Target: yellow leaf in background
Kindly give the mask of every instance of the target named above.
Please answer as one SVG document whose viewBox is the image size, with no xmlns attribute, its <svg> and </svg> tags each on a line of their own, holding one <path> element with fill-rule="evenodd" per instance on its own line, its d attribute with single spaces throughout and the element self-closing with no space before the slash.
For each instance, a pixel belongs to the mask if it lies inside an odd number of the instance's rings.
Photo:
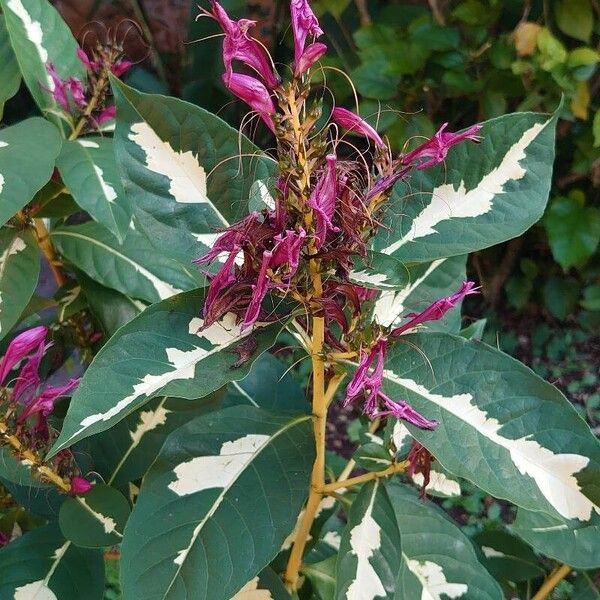
<svg viewBox="0 0 600 600">
<path fill-rule="evenodd" d="M 575 117 L 583 120 L 587 120 L 590 101 L 590 94 L 588 85 L 586 81 L 579 81 L 577 88 L 577 93 L 571 100 L 570 108 Z"/>
<path fill-rule="evenodd" d="M 535 50 L 538 35 L 543 27 L 533 22 L 521 22 L 514 31 L 514 38 L 516 51 L 519 56 L 528 56 L 533 54 Z"/>
<path fill-rule="evenodd" d="M 245 585 L 231 600 L 274 600 L 269 590 L 258 590 L 259 577 L 256 577 Z"/>
</svg>

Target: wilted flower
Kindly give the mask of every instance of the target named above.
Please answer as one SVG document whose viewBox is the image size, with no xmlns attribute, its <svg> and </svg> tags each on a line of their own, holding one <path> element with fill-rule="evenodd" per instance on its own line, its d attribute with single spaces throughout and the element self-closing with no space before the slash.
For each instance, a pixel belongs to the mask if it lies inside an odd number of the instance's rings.
<svg viewBox="0 0 600 600">
<path fill-rule="evenodd" d="M 372 127 L 360 117 L 351 111 L 340 107 L 333 108 L 331 119 L 343 128 L 371 139 L 376 145 L 385 149 L 385 145 L 382 139 L 373 127 Z"/>
<path fill-rule="evenodd" d="M 476 142 L 481 142 L 481 137 L 475 134 L 483 127 L 478 124 L 472 126 L 460 133 L 444 132 L 449 123 L 444 123 L 432 138 L 418 147 L 414 150 L 404 155 L 400 159 L 400 163 L 406 165 L 413 164 L 420 170 L 433 166 L 444 161 L 451 147 L 464 140 L 470 140 Z"/>
</svg>

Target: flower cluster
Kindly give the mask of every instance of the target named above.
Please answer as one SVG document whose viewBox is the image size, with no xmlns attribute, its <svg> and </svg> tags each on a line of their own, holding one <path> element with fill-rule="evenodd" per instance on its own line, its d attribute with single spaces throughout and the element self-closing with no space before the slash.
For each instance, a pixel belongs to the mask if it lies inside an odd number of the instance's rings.
<svg viewBox="0 0 600 600">
<path fill-rule="evenodd" d="M 46 342 L 48 331 L 46 326 L 38 326 L 24 331 L 15 337 L 10 343 L 0 363 L 0 387 L 4 387 L 2 395 L 4 407 L 2 412 L 6 421 L 12 425 L 12 429 L 21 446 L 37 454 L 44 454 L 53 440 L 53 433 L 48 421 L 58 399 L 71 393 L 78 385 L 79 379 L 69 379 L 64 385 L 54 386 L 43 383 L 39 374 L 40 365 L 45 354 L 52 344 Z M 86 493 L 91 487 L 91 483 L 77 474 L 72 454 L 69 450 L 63 450 L 56 458 L 53 466 L 60 475 L 69 478 L 71 482 L 71 493 L 76 494 Z M 18 366 L 18 373 L 10 379 L 9 375 Z"/>
<path fill-rule="evenodd" d="M 277 141 L 278 172 L 272 207 L 253 213 L 222 231 L 211 251 L 197 260 L 210 281 L 203 308 L 203 327 L 207 327 L 232 312 L 243 330 L 273 317 L 263 304 L 267 296 L 292 298 L 299 306 L 291 315 L 304 340 L 313 335 L 310 316 L 324 319 L 324 354 L 339 352 L 359 360 L 347 389 L 345 405 L 362 400 L 365 414 L 372 418 L 393 416 L 423 428 L 434 428 L 437 423 L 422 416 L 403 399 L 393 400 L 384 390 L 385 359 L 387 348 L 405 333 L 426 322 L 439 319 L 466 296 L 476 291 L 472 282 L 465 282 L 457 292 L 435 302 L 420 313 L 406 315 L 398 328 L 384 328 L 372 321 L 365 302 L 378 294 L 377 290 L 359 287 L 349 280 L 357 257 L 368 261 L 370 240 L 379 227 L 394 183 L 409 177 L 412 170 L 423 170 L 444 161 L 451 147 L 466 140 L 478 142 L 479 124 L 459 133 L 450 133 L 445 123 L 434 136 L 413 149 L 394 157 L 388 144 L 369 123 L 350 110 L 335 106 L 325 127 L 315 127 L 323 109 L 318 100 L 309 106 L 310 82 L 309 71 L 326 51 L 326 45 L 316 40 L 323 34 L 317 19 L 306 0 L 290 0 L 294 59 L 290 81 L 281 81 L 265 48 L 249 35 L 254 21 L 231 19 L 217 0 L 211 0 L 211 10 L 202 13 L 216 21 L 223 31 L 224 86 L 249 105 L 273 133 Z M 363 152 L 347 141 L 345 131 L 360 137 L 373 148 Z M 246 72 L 235 71 L 239 64 Z"/>
<path fill-rule="evenodd" d="M 121 77 L 133 66 L 130 61 L 120 58 L 120 50 L 111 46 L 106 48 L 99 46 L 91 59 L 83 49 L 77 48 L 77 57 L 86 69 L 87 79 L 84 83 L 78 78 L 72 76 L 65 79 L 60 77 L 54 64 L 50 62 L 45 66 L 52 82 L 51 88 L 43 87 L 54 99 L 64 112 L 70 115 L 86 115 L 92 129 L 97 129 L 115 117 L 115 105 L 105 106 L 105 98 L 108 87 L 108 72 L 117 77 Z"/>
</svg>

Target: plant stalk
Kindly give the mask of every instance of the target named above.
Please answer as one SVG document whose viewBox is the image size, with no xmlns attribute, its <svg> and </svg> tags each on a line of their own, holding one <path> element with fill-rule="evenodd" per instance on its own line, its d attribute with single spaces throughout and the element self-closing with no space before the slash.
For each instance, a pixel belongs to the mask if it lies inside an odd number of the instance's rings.
<svg viewBox="0 0 600 600">
<path fill-rule="evenodd" d="M 391 464 L 388 468 L 381 471 L 376 471 L 370 472 L 351 478 L 343 480 L 339 480 L 325 485 L 322 490 L 325 494 L 329 494 L 338 490 L 365 483 L 372 480 L 390 476 L 399 472 L 405 471 L 408 465 L 408 461 L 403 461 L 403 462 Z"/>
<path fill-rule="evenodd" d="M 550 595 L 555 587 L 571 572 L 571 568 L 569 565 L 563 564 L 552 572 L 550 574 L 545 580 L 537 593 L 533 596 L 532 600 L 544 600 Z"/>
</svg>

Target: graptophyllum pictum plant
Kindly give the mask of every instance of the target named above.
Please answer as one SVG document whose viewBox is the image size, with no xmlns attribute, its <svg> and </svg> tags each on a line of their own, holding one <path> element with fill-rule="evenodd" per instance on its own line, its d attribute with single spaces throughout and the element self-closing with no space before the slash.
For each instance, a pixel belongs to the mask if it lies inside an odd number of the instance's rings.
<svg viewBox="0 0 600 600">
<path fill-rule="evenodd" d="M 546 204 L 552 168 L 555 116 L 527 113 L 512 114 L 453 133 L 445 123 L 431 139 L 409 139 L 397 154 L 358 111 L 337 106 L 326 86 L 328 70 L 318 62 L 327 50 L 319 23 L 306 0 L 293 0 L 290 8 L 293 63 L 276 69 L 266 49 L 251 36 L 252 20 L 233 20 L 217 1 L 200 11 L 223 34 L 223 86 L 250 107 L 246 130 L 265 126 L 276 143 L 265 153 L 213 114 L 178 99 L 139 92 L 118 80 L 131 65 L 121 58 L 119 42 L 108 38 L 90 56 L 82 51 L 47 0 L 1 0 L 2 100 L 12 97 L 22 78 L 43 115 L 0 129 L 0 335 L 6 340 L 0 365 L 0 477 L 4 510 L 0 523 L 0 598 L 65 600 L 103 597 L 103 548 L 117 550 L 124 600 L 289 598 L 441 600 L 456 599 L 545 598 L 564 576 L 600 566 L 600 450 L 597 440 L 561 393 L 516 361 L 480 341 L 483 322 L 460 330 L 460 302 L 478 289 L 465 275 L 466 254 L 518 236 L 540 218 Z M 456 498 L 470 485 L 506 502 L 506 525 L 468 538 L 442 510 L 436 497 Z M 326 425 L 344 408 L 359 416 L 355 450 L 349 462 L 326 449 Z M 41 255 L 58 288 L 52 299 L 38 287 Z M 572 579 L 576 587 L 589 580 L 585 573 Z"/>
</svg>

